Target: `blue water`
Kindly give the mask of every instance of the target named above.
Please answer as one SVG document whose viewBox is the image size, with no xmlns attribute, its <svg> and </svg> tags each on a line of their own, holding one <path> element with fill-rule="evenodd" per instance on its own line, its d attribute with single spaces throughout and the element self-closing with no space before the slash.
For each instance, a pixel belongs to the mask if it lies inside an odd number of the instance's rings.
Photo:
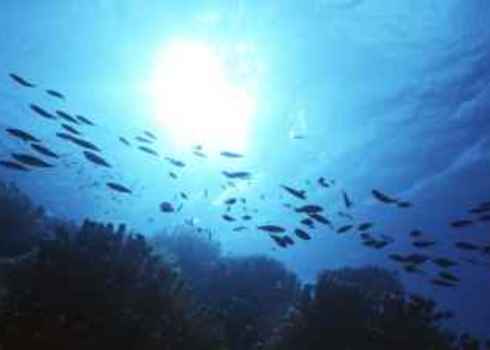
<svg viewBox="0 0 490 350">
<path fill-rule="evenodd" d="M 267 253 L 283 261 L 306 281 L 313 280 L 320 269 L 377 264 L 392 270 L 400 266 L 387 258 L 387 254 L 413 252 L 408 232 L 418 227 L 439 243 L 427 251 L 433 256 L 474 257 L 490 263 L 489 256 L 454 249 L 454 241 L 463 240 L 490 245 L 489 222 L 458 230 L 449 227 L 449 221 L 469 217 L 468 210 L 490 198 L 490 33 L 490 3 L 486 0 L 425 0 L 403 1 L 378 0 L 254 1 L 146 1 L 126 0 L 68 1 L 3 0 L 0 5 L 0 128 L 12 126 L 31 131 L 63 155 L 55 168 L 25 173 L 0 168 L 0 180 L 15 183 L 51 215 L 79 222 L 86 217 L 102 221 L 125 222 L 133 229 L 152 235 L 166 225 L 178 225 L 191 218 L 213 231 L 228 254 Z M 251 86 L 257 101 L 244 158 L 236 161 L 213 155 L 207 160 L 196 158 L 189 149 L 179 147 L 155 116 L 154 102 L 146 90 L 157 52 L 175 38 L 208 43 L 225 57 L 227 75 Z M 299 218 L 289 213 L 282 203 L 299 203 L 281 189 L 279 183 L 308 190 L 309 201 L 323 205 L 340 226 L 345 221 L 334 213 L 345 209 L 340 192 L 345 189 L 355 204 L 350 213 L 360 220 L 376 221 L 376 231 L 394 237 L 396 242 L 378 251 L 361 246 L 358 234 L 336 235 L 325 227 L 314 232 L 312 242 L 299 241 L 287 249 L 279 249 L 267 235 L 256 230 L 232 232 L 233 225 L 220 218 L 224 210 L 220 201 L 229 194 L 246 197 L 250 208 L 257 208 L 253 225 L 275 223 L 294 228 Z M 457 288 L 438 288 L 428 282 L 433 267 L 426 267 L 427 277 L 399 272 L 408 289 L 428 295 L 457 313 L 450 325 L 482 337 L 490 334 L 489 267 L 461 263 L 454 271 L 463 279 Z M 87 163 L 80 150 L 53 136 L 60 125 L 34 116 L 27 106 L 33 102 L 53 111 L 58 108 L 90 117 L 98 127 L 87 128 L 86 136 L 104 150 L 104 156 L 114 165 L 112 169 L 101 169 Z M 185 169 L 178 170 L 167 162 L 120 144 L 118 136 L 133 138 L 144 130 L 152 130 L 160 139 L 155 147 L 162 156 L 171 156 L 187 162 Z M 226 181 L 220 171 L 231 168 L 252 171 L 254 179 L 237 190 L 221 188 Z M 43 87 L 62 91 L 67 97 L 65 102 L 49 96 L 41 89 L 24 89 L 7 76 L 13 71 Z M 370 194 L 373 188 L 414 203 L 412 208 L 403 209 L 378 203 Z M 128 197 L 109 192 L 103 184 L 109 179 L 129 185 L 134 193 Z M 170 215 L 161 214 L 158 204 L 165 200 L 185 204 L 181 212 Z M 22 143 L 2 134 L 1 155 L 23 148 Z M 336 185 L 326 191 L 315 184 L 320 176 L 336 180 Z M 244 54 L 234 50 L 238 43 L 246 43 L 255 49 Z M 187 202 L 175 197 L 182 190 L 190 196 Z M 170 179 L 168 171 L 179 172 L 179 180 Z M 250 68 L 246 73 L 238 71 L 239 63 Z M 204 188 L 209 190 L 209 198 L 203 197 Z"/>
</svg>

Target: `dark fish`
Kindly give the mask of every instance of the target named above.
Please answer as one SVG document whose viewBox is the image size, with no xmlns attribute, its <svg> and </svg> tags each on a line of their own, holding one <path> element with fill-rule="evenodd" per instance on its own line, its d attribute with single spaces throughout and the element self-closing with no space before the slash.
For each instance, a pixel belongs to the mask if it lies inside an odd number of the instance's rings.
<svg viewBox="0 0 490 350">
<path fill-rule="evenodd" d="M 410 264 L 404 266 L 404 270 L 409 273 L 414 273 L 423 274 L 426 273 L 417 266 L 419 265 L 414 265 Z"/>
<path fill-rule="evenodd" d="M 360 235 L 361 239 L 366 240 L 371 240 L 374 238 L 368 233 L 361 233 Z"/>
<path fill-rule="evenodd" d="M 435 285 L 446 287 L 456 287 L 457 285 L 455 284 L 442 279 L 434 278 L 436 279 L 431 279 L 430 282 Z"/>
<path fill-rule="evenodd" d="M 488 215 L 483 215 L 478 217 L 478 220 L 483 222 L 490 221 L 490 214 Z"/>
<path fill-rule="evenodd" d="M 148 139 L 141 136 L 136 136 L 135 139 L 136 140 L 143 143 L 152 144 L 153 142 L 153 141 Z"/>
<path fill-rule="evenodd" d="M 297 198 L 304 200 L 306 200 L 306 192 L 303 190 L 298 190 L 284 185 L 280 185 L 281 187 L 289 193 Z"/>
<path fill-rule="evenodd" d="M 432 262 L 440 267 L 445 268 L 447 268 L 458 265 L 458 263 L 450 259 L 441 257 L 443 258 L 434 258 L 431 260 Z"/>
<path fill-rule="evenodd" d="M 283 233 L 287 230 L 283 228 L 283 227 L 275 225 L 264 225 L 260 226 L 257 226 L 257 229 L 268 232 L 275 233 Z"/>
<path fill-rule="evenodd" d="M 63 123 L 62 125 L 61 123 L 61 127 L 67 131 L 73 134 L 78 136 L 82 134 L 77 130 L 71 126 Z"/>
<path fill-rule="evenodd" d="M 242 220 L 247 221 L 251 220 L 253 218 L 249 215 L 243 215 L 242 218 Z"/>
<path fill-rule="evenodd" d="M 59 117 L 65 120 L 74 124 L 79 125 L 79 123 L 77 119 L 69 114 L 61 110 L 57 110 L 56 113 Z"/>
<path fill-rule="evenodd" d="M 138 149 L 144 152 L 157 157 L 159 156 L 158 152 L 157 152 L 154 150 L 148 147 L 144 146 L 138 146 Z"/>
<path fill-rule="evenodd" d="M 422 234 L 422 232 L 420 230 L 416 229 L 414 230 L 412 230 L 409 234 L 411 237 L 416 238 L 421 236 Z"/>
<path fill-rule="evenodd" d="M 56 133 L 56 136 L 63 139 L 67 140 L 77 145 L 90 150 L 100 152 L 100 149 L 95 145 L 90 142 L 85 140 L 66 133 Z"/>
<path fill-rule="evenodd" d="M 330 187 L 330 185 L 324 177 L 320 177 L 317 181 L 319 185 L 326 188 Z"/>
<path fill-rule="evenodd" d="M 436 244 L 436 242 L 434 241 L 415 241 L 411 243 L 416 247 L 419 248 L 424 248 L 432 246 Z"/>
<path fill-rule="evenodd" d="M 110 168 L 111 166 L 107 161 L 98 155 L 92 152 L 88 151 L 83 151 L 83 153 L 86 159 L 95 164 L 98 165 Z"/>
<path fill-rule="evenodd" d="M 246 180 L 250 179 L 252 175 L 250 172 L 244 171 L 238 171 L 234 172 L 222 171 L 222 174 L 227 177 L 233 179 L 237 179 Z"/>
<path fill-rule="evenodd" d="M 28 168 L 21 164 L 13 161 L 7 160 L 0 160 L 0 165 L 8 169 L 23 171 L 29 171 L 29 168 Z"/>
<path fill-rule="evenodd" d="M 126 193 L 129 194 L 133 192 L 128 188 L 120 184 L 112 182 L 107 182 L 106 185 L 111 189 L 118 192 L 122 193 Z"/>
<path fill-rule="evenodd" d="M 169 176 L 174 179 L 177 179 L 178 178 L 177 174 L 176 174 L 173 172 L 169 172 Z"/>
<path fill-rule="evenodd" d="M 347 193 L 344 191 L 342 191 L 342 193 L 344 204 L 347 209 L 349 209 L 352 205 L 353 204 Z"/>
<path fill-rule="evenodd" d="M 392 198 L 385 194 L 375 189 L 374 188 L 371 192 L 374 197 L 378 200 L 384 203 L 396 203 L 397 201 L 396 199 Z"/>
<path fill-rule="evenodd" d="M 229 198 L 223 202 L 225 203 L 223 204 L 228 205 L 234 205 L 237 201 L 237 199 L 235 198 Z"/>
<path fill-rule="evenodd" d="M 242 154 L 226 151 L 222 151 L 220 154 L 221 156 L 231 158 L 242 158 L 243 156 Z"/>
<path fill-rule="evenodd" d="M 236 220 L 235 218 L 227 214 L 223 214 L 222 217 L 225 221 L 232 222 Z"/>
<path fill-rule="evenodd" d="M 50 119 L 57 119 L 57 117 L 39 106 L 35 104 L 30 104 L 30 109 L 39 115 L 45 118 Z"/>
<path fill-rule="evenodd" d="M 328 226 L 333 229 L 333 226 L 329 219 L 326 218 L 320 214 L 316 213 L 312 213 L 314 214 L 309 214 L 309 217 L 318 222 Z"/>
<path fill-rule="evenodd" d="M 425 263 L 426 262 L 431 259 L 430 258 L 430 257 L 426 255 L 422 254 L 413 253 L 406 256 L 406 261 L 416 265 Z"/>
<path fill-rule="evenodd" d="M 13 158 L 19 162 L 24 164 L 36 167 L 41 167 L 45 168 L 52 167 L 52 165 L 37 157 L 28 154 L 22 153 L 12 153 L 12 158 Z"/>
<path fill-rule="evenodd" d="M 38 144 L 31 144 L 31 147 L 38 152 L 43 155 L 53 158 L 59 158 L 59 156 L 57 154 L 46 147 Z"/>
<path fill-rule="evenodd" d="M 9 74 L 9 75 L 14 81 L 22 86 L 32 88 L 36 87 L 36 85 L 30 82 L 16 74 L 12 73 Z"/>
<path fill-rule="evenodd" d="M 388 242 L 380 240 L 372 239 L 368 240 L 364 240 L 362 244 L 368 247 L 371 247 L 377 249 L 381 249 L 388 245 Z"/>
<path fill-rule="evenodd" d="M 287 235 L 283 236 L 283 242 L 287 245 L 294 245 L 294 240 L 290 237 Z"/>
<path fill-rule="evenodd" d="M 123 137 L 119 137 L 119 141 L 128 146 L 130 146 L 130 142 L 125 138 Z"/>
<path fill-rule="evenodd" d="M 393 237 L 385 234 L 381 234 L 380 237 L 384 240 L 388 242 L 392 243 L 396 240 Z"/>
<path fill-rule="evenodd" d="M 314 228 L 314 222 L 313 220 L 309 218 L 304 218 L 306 219 L 301 220 L 301 224 L 305 225 L 312 229 Z"/>
<path fill-rule="evenodd" d="M 295 235 L 300 238 L 304 240 L 310 240 L 311 238 L 311 237 L 308 233 L 301 229 L 297 228 L 294 231 Z"/>
<path fill-rule="evenodd" d="M 249 229 L 245 226 L 240 226 L 233 228 L 233 231 L 236 232 L 240 232 L 244 230 Z"/>
<path fill-rule="evenodd" d="M 403 208 L 407 208 L 412 206 L 412 204 L 410 202 L 406 201 L 398 201 L 397 204 L 398 207 Z"/>
<path fill-rule="evenodd" d="M 79 115 L 75 115 L 76 119 L 81 122 L 87 125 L 93 126 L 96 124 L 87 118 L 83 116 Z"/>
<path fill-rule="evenodd" d="M 16 137 L 20 139 L 25 142 L 40 142 L 40 140 L 35 137 L 31 134 L 22 130 L 14 128 L 7 128 L 6 131 L 8 133 L 15 137 Z"/>
<path fill-rule="evenodd" d="M 346 232 L 352 229 L 353 227 L 353 225 L 345 225 L 340 227 L 339 227 L 336 232 L 339 234 L 345 233 Z"/>
<path fill-rule="evenodd" d="M 207 155 L 204 153 L 200 151 L 196 150 L 192 152 L 194 153 L 193 154 L 199 157 L 203 158 L 207 158 Z"/>
<path fill-rule="evenodd" d="M 451 226 L 455 228 L 460 228 L 468 226 L 473 224 L 473 221 L 464 219 L 462 220 L 457 220 L 450 223 Z"/>
<path fill-rule="evenodd" d="M 388 257 L 392 260 L 397 262 L 402 263 L 408 262 L 406 258 L 399 254 L 389 254 Z"/>
<path fill-rule="evenodd" d="M 149 131 L 146 130 L 142 132 L 144 133 L 144 134 L 150 138 L 154 140 L 157 140 L 157 138 L 154 134 Z"/>
<path fill-rule="evenodd" d="M 320 206 L 316 205 L 311 204 L 313 205 L 305 205 L 294 210 L 298 213 L 306 213 L 310 214 L 322 212 L 323 210 L 324 209 Z"/>
<path fill-rule="evenodd" d="M 480 214 L 490 211 L 490 207 L 480 207 L 482 208 L 478 207 L 480 208 L 476 208 L 469 210 L 470 213 L 475 214 Z"/>
<path fill-rule="evenodd" d="M 350 220 L 354 220 L 354 217 L 348 213 L 342 211 L 338 211 L 338 213 L 337 214 L 342 217 L 346 218 Z"/>
<path fill-rule="evenodd" d="M 180 197 L 185 200 L 188 200 L 188 197 L 186 193 L 182 192 L 180 192 Z"/>
<path fill-rule="evenodd" d="M 162 202 L 160 205 L 160 210 L 165 213 L 170 213 L 175 211 L 174 206 L 169 202 Z"/>
<path fill-rule="evenodd" d="M 183 203 L 182 203 L 177 207 L 176 211 L 179 212 L 181 211 L 183 207 Z"/>
<path fill-rule="evenodd" d="M 441 271 L 440 273 L 439 271 L 439 275 L 442 279 L 447 280 L 453 282 L 459 282 L 460 280 L 458 277 L 451 273 L 446 271 Z"/>
<path fill-rule="evenodd" d="M 471 243 L 467 242 L 463 242 L 459 241 L 461 242 L 456 242 L 455 245 L 458 248 L 465 250 L 477 250 L 479 249 L 478 246 L 475 245 Z"/>
<path fill-rule="evenodd" d="M 47 91 L 46 89 L 46 93 L 54 97 L 56 97 L 60 99 L 65 100 L 65 98 L 64 94 L 61 93 L 55 90 L 48 89 Z"/>
<path fill-rule="evenodd" d="M 269 235 L 269 236 L 276 244 L 282 248 L 287 248 L 288 243 L 287 245 L 286 241 L 285 243 L 282 237 L 275 235 Z"/>
<path fill-rule="evenodd" d="M 183 162 L 179 160 L 169 157 L 165 157 L 165 159 L 171 163 L 173 165 L 177 167 L 181 167 L 181 168 L 186 166 L 187 165 Z"/>
<path fill-rule="evenodd" d="M 366 231 L 373 227 L 374 225 L 375 224 L 370 222 L 367 222 L 359 224 L 358 229 L 360 231 Z"/>
</svg>

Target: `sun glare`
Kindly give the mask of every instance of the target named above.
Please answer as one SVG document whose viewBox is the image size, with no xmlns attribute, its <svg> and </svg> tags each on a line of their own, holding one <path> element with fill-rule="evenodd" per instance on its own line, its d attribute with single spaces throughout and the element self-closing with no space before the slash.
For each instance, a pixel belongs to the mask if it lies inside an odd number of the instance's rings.
<svg viewBox="0 0 490 350">
<path fill-rule="evenodd" d="M 255 109 L 255 100 L 245 89 L 235 85 L 227 79 L 224 62 L 214 50 L 203 43 L 187 41 L 176 41 L 168 45 L 157 59 L 151 83 L 151 91 L 155 105 L 155 110 L 158 121 L 169 134 L 178 146 L 202 145 L 209 149 L 230 149 L 241 151 L 246 149 L 249 135 L 250 121 Z"/>
</svg>

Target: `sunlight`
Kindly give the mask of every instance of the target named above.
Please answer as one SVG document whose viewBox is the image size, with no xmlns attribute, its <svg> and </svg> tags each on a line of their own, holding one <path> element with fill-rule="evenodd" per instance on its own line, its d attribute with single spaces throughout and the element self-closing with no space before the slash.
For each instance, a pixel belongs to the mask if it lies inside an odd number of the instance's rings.
<svg viewBox="0 0 490 350">
<path fill-rule="evenodd" d="M 209 150 L 231 149 L 241 151 L 246 150 L 249 134 L 250 120 L 255 110 L 255 99 L 244 89 L 231 83 L 227 77 L 223 61 L 212 48 L 202 43 L 190 41 L 176 41 L 169 44 L 157 59 L 150 88 L 158 121 L 178 146 L 202 145 Z"/>
</svg>

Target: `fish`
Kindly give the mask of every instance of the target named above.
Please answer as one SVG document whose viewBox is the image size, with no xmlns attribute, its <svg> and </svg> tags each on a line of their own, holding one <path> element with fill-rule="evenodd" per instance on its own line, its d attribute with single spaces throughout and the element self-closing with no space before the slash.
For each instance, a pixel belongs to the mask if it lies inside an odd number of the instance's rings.
<svg viewBox="0 0 490 350">
<path fill-rule="evenodd" d="M 288 245 L 294 245 L 294 240 L 290 237 L 288 235 L 284 235 L 282 239 L 284 240 L 282 241 L 286 243 L 286 247 Z"/>
<path fill-rule="evenodd" d="M 416 241 L 412 242 L 412 245 L 418 248 L 424 248 L 432 246 L 436 244 L 436 242 L 434 241 L 430 241 L 424 240 L 422 241 Z"/>
<path fill-rule="evenodd" d="M 320 177 L 319 179 L 318 177 L 317 183 L 321 186 L 325 188 L 329 188 L 330 186 L 330 185 L 324 177 Z"/>
<path fill-rule="evenodd" d="M 439 271 L 439 275 L 442 279 L 447 280 L 453 282 L 459 282 L 460 280 L 458 277 L 451 273 L 446 271 L 441 271 L 440 273 Z"/>
<path fill-rule="evenodd" d="M 366 231 L 373 227 L 374 225 L 374 223 L 370 222 L 364 222 L 366 223 L 362 223 L 358 225 L 358 230 L 361 231 Z"/>
<path fill-rule="evenodd" d="M 320 206 L 312 204 L 308 205 L 305 205 L 294 210 L 298 213 L 306 213 L 310 214 L 322 212 L 323 210 L 324 209 Z"/>
<path fill-rule="evenodd" d="M 295 197 L 304 200 L 306 200 L 306 191 L 302 190 L 298 190 L 288 186 L 284 185 L 280 185 L 281 189 L 282 188 Z"/>
<path fill-rule="evenodd" d="M 231 198 L 229 198 L 224 201 L 224 204 L 229 206 L 234 205 L 237 201 L 237 199 L 233 197 Z"/>
<path fill-rule="evenodd" d="M 95 164 L 98 165 L 109 168 L 111 168 L 111 166 L 105 159 L 94 153 L 89 151 L 83 151 L 83 153 L 86 159 Z"/>
<path fill-rule="evenodd" d="M 231 158 L 243 158 L 243 155 L 238 153 L 227 151 L 223 151 L 219 153 L 221 154 L 220 155 L 224 157 Z"/>
<path fill-rule="evenodd" d="M 53 158 L 58 159 L 59 157 L 57 154 L 46 147 L 38 144 L 31 144 L 31 148 L 43 155 Z"/>
<path fill-rule="evenodd" d="M 480 248 L 472 243 L 459 241 L 455 243 L 455 246 L 460 249 L 467 250 L 477 250 Z"/>
<path fill-rule="evenodd" d="M 63 123 L 61 125 L 62 128 L 71 133 L 78 136 L 81 135 L 81 132 L 80 132 L 71 126 Z"/>
<path fill-rule="evenodd" d="M 123 193 L 131 194 L 132 192 L 129 188 L 125 187 L 125 186 L 118 183 L 112 182 L 107 182 L 106 184 L 108 188 L 118 192 Z"/>
<path fill-rule="evenodd" d="M 46 89 L 48 90 L 45 90 L 48 95 L 59 98 L 60 99 L 65 100 L 65 95 L 55 90 L 50 89 Z"/>
<path fill-rule="evenodd" d="M 490 211 L 490 207 L 477 207 L 479 208 L 474 208 L 469 210 L 470 213 L 475 214 L 481 214 L 487 212 L 489 212 Z"/>
<path fill-rule="evenodd" d="M 144 146 L 138 146 L 138 149 L 144 152 L 157 157 L 159 156 L 158 152 L 148 147 Z"/>
<path fill-rule="evenodd" d="M 312 229 L 314 228 L 314 221 L 310 218 L 306 218 L 302 220 L 301 219 L 300 223 L 306 226 L 307 226 Z"/>
<path fill-rule="evenodd" d="M 396 203 L 397 201 L 396 199 L 392 198 L 385 194 L 375 189 L 374 188 L 371 192 L 374 197 L 381 202 L 389 204 L 392 203 Z"/>
<path fill-rule="evenodd" d="M 430 260 L 430 257 L 426 255 L 422 254 L 413 253 L 406 256 L 407 263 L 408 262 L 418 265 L 418 264 L 422 264 Z"/>
<path fill-rule="evenodd" d="M 400 263 L 404 263 L 407 262 L 407 259 L 401 255 L 399 254 L 393 253 L 395 254 L 390 254 L 389 253 L 388 258 L 392 260 Z"/>
<path fill-rule="evenodd" d="M 311 240 L 311 236 L 305 231 L 301 229 L 297 228 L 294 231 L 295 235 L 301 239 L 306 240 Z"/>
<path fill-rule="evenodd" d="M 482 222 L 490 221 L 490 214 L 486 215 L 483 215 L 478 217 L 478 220 Z"/>
<path fill-rule="evenodd" d="M 339 227 L 336 232 L 339 234 L 345 233 L 352 229 L 353 227 L 353 225 L 346 225 Z"/>
<path fill-rule="evenodd" d="M 177 174 L 176 174 L 173 172 L 169 172 L 169 176 L 174 179 L 177 179 L 178 178 Z"/>
<path fill-rule="evenodd" d="M 6 132 L 15 137 L 16 137 L 25 142 L 42 142 L 37 138 L 35 137 L 31 134 L 27 132 L 20 129 L 14 128 L 8 128 L 7 127 Z"/>
<path fill-rule="evenodd" d="M 422 232 L 420 230 L 416 229 L 411 231 L 410 231 L 409 235 L 414 238 L 420 237 L 422 234 Z"/>
<path fill-rule="evenodd" d="M 398 201 L 397 204 L 398 207 L 403 208 L 407 208 L 412 207 L 412 206 L 411 202 L 405 201 Z"/>
<path fill-rule="evenodd" d="M 183 203 L 179 203 L 181 204 L 177 207 L 176 212 L 180 212 L 181 211 L 183 207 Z"/>
<path fill-rule="evenodd" d="M 128 146 L 130 146 L 130 142 L 125 138 L 123 137 L 119 137 L 119 141 Z"/>
<path fill-rule="evenodd" d="M 236 232 L 240 232 L 244 230 L 249 229 L 245 226 L 240 226 L 233 228 L 233 231 Z"/>
<path fill-rule="evenodd" d="M 10 73 L 9 75 L 12 80 L 13 80 L 20 85 L 24 87 L 35 88 L 36 86 L 35 84 L 28 81 L 24 78 L 14 73 Z"/>
<path fill-rule="evenodd" d="M 456 287 L 457 285 L 455 284 L 442 279 L 436 278 L 435 279 L 431 279 L 430 282 L 431 283 L 438 286 L 449 287 Z"/>
<path fill-rule="evenodd" d="M 54 166 L 37 157 L 24 153 L 12 153 L 11 156 L 17 161 L 23 164 L 31 166 L 38 167 L 47 168 L 52 167 Z"/>
<path fill-rule="evenodd" d="M 354 220 L 354 217 L 348 213 L 342 211 L 338 211 L 337 214 L 341 217 L 342 217 L 346 218 L 350 220 Z"/>
<path fill-rule="evenodd" d="M 410 264 L 404 266 L 404 270 L 409 273 L 414 273 L 423 274 L 426 273 L 417 266 L 419 265 L 414 265 Z"/>
<path fill-rule="evenodd" d="M 445 268 L 447 268 L 458 265 L 458 263 L 457 262 L 447 258 L 441 257 L 439 258 L 435 258 L 431 259 L 432 262 L 440 267 Z"/>
<path fill-rule="evenodd" d="M 460 228 L 468 226 L 473 224 L 473 221 L 471 220 L 464 219 L 460 220 L 453 221 L 449 224 L 454 228 Z"/>
<path fill-rule="evenodd" d="M 50 113 L 41 107 L 35 104 L 30 104 L 29 106 L 32 111 L 33 111 L 37 114 L 47 119 L 51 119 L 54 120 L 58 118 L 53 114 Z"/>
<path fill-rule="evenodd" d="M 249 172 L 245 171 L 236 171 L 234 172 L 222 171 L 222 174 L 226 177 L 232 179 L 236 179 L 247 180 L 251 178 L 252 176 L 253 175 Z"/>
<path fill-rule="evenodd" d="M 316 213 L 312 213 L 314 214 L 308 214 L 310 218 L 318 222 L 328 226 L 333 229 L 333 226 L 330 220 L 326 218 L 320 214 Z"/>
<path fill-rule="evenodd" d="M 269 236 L 276 244 L 282 248 L 287 248 L 288 243 L 287 245 L 286 241 L 285 243 L 282 237 L 275 235 L 269 235 Z"/>
<path fill-rule="evenodd" d="M 381 249 L 388 245 L 390 243 L 382 240 L 370 239 L 368 240 L 364 240 L 362 244 L 368 247 L 371 247 L 377 249 Z"/>
<path fill-rule="evenodd" d="M 79 125 L 79 123 L 77 119 L 69 114 L 61 110 L 56 110 L 56 114 L 61 118 L 69 122 L 74 124 Z"/>
<path fill-rule="evenodd" d="M 361 233 L 360 235 L 361 239 L 366 240 L 370 240 L 374 238 L 368 233 Z"/>
<path fill-rule="evenodd" d="M 165 201 L 160 204 L 160 210 L 165 213 L 170 213 L 175 211 L 175 209 L 173 205 L 169 202 L 168 202 Z"/>
<path fill-rule="evenodd" d="M 0 160 L 0 165 L 4 167 L 4 168 L 21 171 L 29 171 L 29 168 L 21 164 L 14 161 L 8 160 Z"/>
<path fill-rule="evenodd" d="M 342 191 L 342 195 L 345 207 L 348 209 L 351 207 L 352 207 L 353 204 L 347 193 L 344 191 Z"/>
<path fill-rule="evenodd" d="M 147 130 L 144 130 L 143 133 L 150 138 L 154 140 L 157 140 L 157 138 L 154 134 Z"/>
<path fill-rule="evenodd" d="M 153 142 L 153 141 L 148 139 L 141 136 L 136 136 L 135 139 L 136 140 L 143 143 L 152 144 Z"/>
<path fill-rule="evenodd" d="M 174 166 L 182 168 L 186 166 L 187 165 L 183 162 L 179 160 L 169 157 L 165 157 L 166 160 L 170 162 Z"/>
<path fill-rule="evenodd" d="M 237 220 L 233 217 L 227 214 L 223 214 L 222 217 L 225 221 L 232 222 Z"/>
<path fill-rule="evenodd" d="M 274 225 L 260 225 L 262 226 L 257 226 L 257 229 L 268 232 L 275 233 L 282 233 L 286 232 L 286 229 L 280 226 Z"/>
<path fill-rule="evenodd" d="M 204 153 L 200 151 L 196 150 L 194 150 L 193 153 L 195 155 L 202 158 L 207 158 L 207 155 Z"/>
<path fill-rule="evenodd" d="M 66 133 L 56 133 L 56 136 L 63 139 L 67 140 L 77 145 L 82 147 L 93 151 L 100 152 L 100 150 L 97 146 L 90 142 L 85 140 Z"/>
<path fill-rule="evenodd" d="M 179 193 L 181 198 L 185 200 L 188 200 L 189 199 L 186 193 L 182 192 Z"/>
<path fill-rule="evenodd" d="M 247 221 L 251 220 L 253 218 L 249 215 L 243 215 L 242 218 L 242 220 Z"/>
<path fill-rule="evenodd" d="M 95 123 L 93 122 L 89 119 L 81 115 L 75 115 L 75 118 L 79 121 L 87 125 L 94 126 L 95 126 Z"/>
</svg>

